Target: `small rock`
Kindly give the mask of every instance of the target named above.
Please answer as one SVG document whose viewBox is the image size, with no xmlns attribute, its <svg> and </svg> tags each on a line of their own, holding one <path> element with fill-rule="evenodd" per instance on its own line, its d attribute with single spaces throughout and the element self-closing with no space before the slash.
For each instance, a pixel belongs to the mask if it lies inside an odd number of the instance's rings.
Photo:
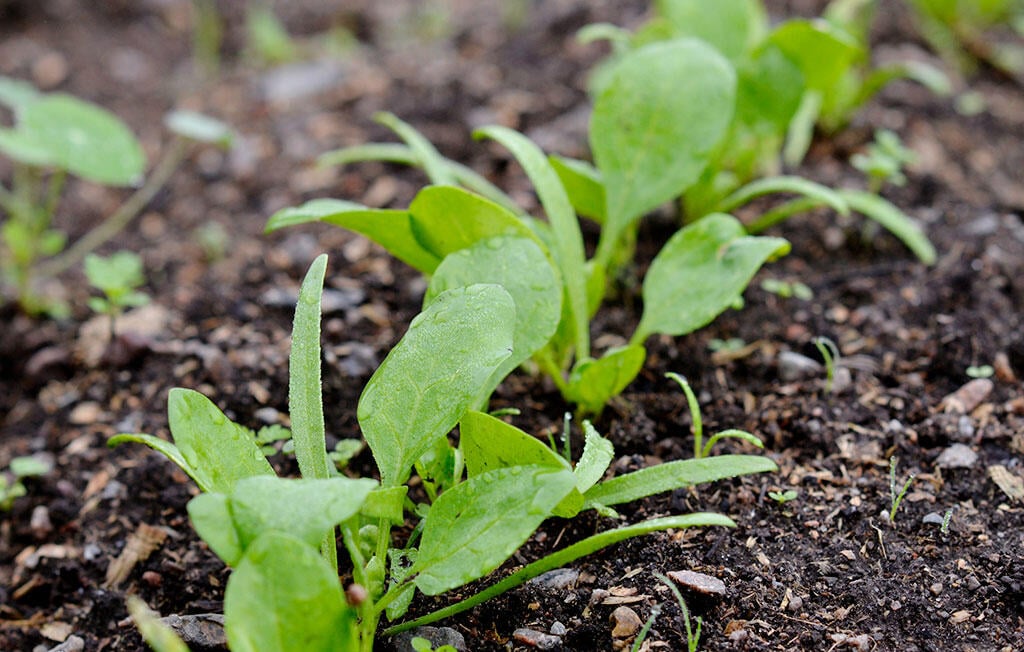
<svg viewBox="0 0 1024 652">
<path fill-rule="evenodd" d="M 802 609 L 803 605 L 803 599 L 798 595 L 792 595 L 789 601 L 788 607 L 789 611 L 798 612 Z"/>
<path fill-rule="evenodd" d="M 778 354 L 777 364 L 779 376 L 782 381 L 787 382 L 791 382 L 799 379 L 817 375 L 823 372 L 824 368 L 820 363 L 813 359 L 793 351 L 783 351 Z"/>
<path fill-rule="evenodd" d="M 49 649 L 48 652 L 83 652 L 85 648 L 85 642 L 83 638 L 73 635 L 71 635 L 61 644 Z"/>
<path fill-rule="evenodd" d="M 142 575 L 142 580 L 147 584 L 152 587 L 159 587 L 162 583 L 162 576 L 157 572 L 151 570 L 147 570 Z"/>
<path fill-rule="evenodd" d="M 72 410 L 68 417 L 68 422 L 75 425 L 89 425 L 98 423 L 105 415 L 98 403 L 93 401 L 88 401 L 77 404 Z"/>
<path fill-rule="evenodd" d="M 975 436 L 975 427 L 970 417 L 966 415 L 961 415 L 958 420 L 956 434 L 957 438 L 962 441 L 970 441 Z"/>
<path fill-rule="evenodd" d="M 857 650 L 862 652 L 866 652 L 871 649 L 872 644 L 872 640 L 870 636 L 866 634 L 862 634 L 860 635 L 847 637 L 844 642 L 844 645 L 854 650 Z"/>
<path fill-rule="evenodd" d="M 345 67 L 332 58 L 319 61 L 304 62 L 277 67 L 266 74 L 260 82 L 260 89 L 265 98 L 272 104 L 286 104 L 305 100 L 338 86 L 345 75 Z"/>
<path fill-rule="evenodd" d="M 520 643 L 543 650 L 549 650 L 561 645 L 562 639 L 558 636 L 548 634 L 527 628 L 518 628 L 513 633 L 513 638 Z"/>
<path fill-rule="evenodd" d="M 978 378 L 970 381 L 954 392 L 944 397 L 940 403 L 940 407 L 946 412 L 965 414 L 973 410 L 987 398 L 994 388 L 994 384 L 989 378 Z"/>
<path fill-rule="evenodd" d="M 44 505 L 39 505 L 33 509 L 30 519 L 30 528 L 34 536 L 40 540 L 44 539 L 54 530 L 49 515 L 48 508 Z"/>
<path fill-rule="evenodd" d="M 939 525 L 941 526 L 944 521 L 944 516 L 936 512 L 931 512 L 922 517 L 922 523 Z"/>
<path fill-rule="evenodd" d="M 52 51 L 38 58 L 32 66 L 32 75 L 38 87 L 45 90 L 51 89 L 59 85 L 67 78 L 69 70 L 67 59 L 58 52 Z"/>
<path fill-rule="evenodd" d="M 671 571 L 667 573 L 668 577 L 682 587 L 702 596 L 719 598 L 725 596 L 726 592 L 726 587 L 723 581 L 710 575 L 686 570 L 688 571 Z"/>
<path fill-rule="evenodd" d="M 747 630 L 740 628 L 742 629 L 737 629 L 728 634 L 728 639 L 732 642 L 737 643 L 745 641 L 749 638 L 749 634 Z"/>
<path fill-rule="evenodd" d="M 610 620 L 613 626 L 612 633 L 613 638 L 627 638 L 632 636 L 642 627 L 643 622 L 637 613 L 627 606 L 619 606 L 611 613 Z"/>
<path fill-rule="evenodd" d="M 568 568 L 559 568 L 542 574 L 528 581 L 528 583 L 540 587 L 550 589 L 565 589 L 574 585 L 579 578 L 580 574 L 579 570 Z"/>
<path fill-rule="evenodd" d="M 555 621 L 552 625 L 549 631 L 552 635 L 559 636 L 563 636 L 567 633 L 567 629 L 565 625 L 559 621 Z"/>
<path fill-rule="evenodd" d="M 467 648 L 464 636 L 459 632 L 449 627 L 437 627 L 423 626 L 399 634 L 392 638 L 392 649 L 396 652 L 414 652 L 411 642 L 413 638 L 419 637 L 428 640 L 434 649 L 445 645 L 450 645 L 460 652 L 466 652 Z"/>
<path fill-rule="evenodd" d="M 224 617 L 220 614 L 209 613 L 182 616 L 176 615 L 171 615 L 160 619 L 163 624 L 171 628 L 188 646 L 213 648 L 226 646 L 227 642 L 224 627 Z"/>
<path fill-rule="evenodd" d="M 977 462 L 978 456 L 969 446 L 961 443 L 957 443 L 952 445 L 943 451 L 936 460 L 935 464 L 940 467 L 945 468 L 970 468 Z"/>
</svg>

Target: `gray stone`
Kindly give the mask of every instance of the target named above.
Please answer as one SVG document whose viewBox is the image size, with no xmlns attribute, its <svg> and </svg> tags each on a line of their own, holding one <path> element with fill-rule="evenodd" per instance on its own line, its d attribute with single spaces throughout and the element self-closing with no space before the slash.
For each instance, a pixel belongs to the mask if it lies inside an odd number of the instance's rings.
<svg viewBox="0 0 1024 652">
<path fill-rule="evenodd" d="M 667 573 L 667 576 L 683 588 L 703 596 L 719 598 L 726 595 L 726 587 L 723 581 L 715 577 L 705 574 L 687 570 L 685 571 L 671 571 Z"/>
<path fill-rule="evenodd" d="M 80 637 L 73 635 L 71 635 L 62 643 L 48 650 L 48 652 L 83 652 L 85 648 L 85 641 Z"/>
<path fill-rule="evenodd" d="M 182 616 L 176 615 L 170 615 L 160 619 L 162 623 L 171 628 L 187 645 L 197 647 L 224 647 L 227 643 L 224 627 L 224 616 L 220 614 L 208 613 Z"/>
<path fill-rule="evenodd" d="M 779 377 L 783 382 L 789 382 L 817 375 L 823 373 L 824 367 L 820 363 L 813 359 L 793 351 L 783 351 L 778 354 L 777 360 Z"/>
<path fill-rule="evenodd" d="M 528 583 L 540 587 L 550 589 L 565 589 L 573 585 L 578 581 L 580 574 L 578 570 L 567 568 L 559 568 L 542 574 L 528 581 Z"/>
<path fill-rule="evenodd" d="M 325 60 L 304 62 L 277 67 L 267 73 L 260 81 L 260 90 L 268 102 L 275 104 L 286 104 L 305 100 L 325 92 L 339 85 L 345 76 L 345 67 L 338 60 L 326 59 Z"/>
<path fill-rule="evenodd" d="M 513 633 L 513 638 L 520 643 L 543 650 L 549 650 L 555 648 L 562 644 L 562 639 L 558 636 L 548 634 L 527 628 L 518 628 Z"/>
<path fill-rule="evenodd" d="M 978 456 L 969 446 L 961 443 L 957 443 L 952 445 L 943 451 L 936 460 L 935 464 L 940 467 L 945 468 L 970 468 L 977 462 Z"/>
</svg>

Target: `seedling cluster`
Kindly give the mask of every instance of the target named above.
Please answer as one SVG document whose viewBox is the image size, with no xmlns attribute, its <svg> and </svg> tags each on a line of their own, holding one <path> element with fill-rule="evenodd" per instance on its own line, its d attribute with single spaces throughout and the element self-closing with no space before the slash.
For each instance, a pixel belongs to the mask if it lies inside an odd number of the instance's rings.
<svg viewBox="0 0 1024 652">
<path fill-rule="evenodd" d="M 592 73 L 591 162 L 546 153 L 526 136 L 503 126 L 485 126 L 473 134 L 505 148 L 531 180 L 546 219 L 531 215 L 501 189 L 470 168 L 446 158 L 415 128 L 387 112 L 377 116 L 403 143 L 371 143 L 324 154 L 325 166 L 377 159 L 420 167 L 430 180 L 406 208 L 372 208 L 344 199 L 317 199 L 274 213 L 266 230 L 324 221 L 372 239 L 428 279 L 421 312 L 367 383 L 355 408 L 363 440 L 344 439 L 329 453 L 321 391 L 320 304 L 327 267 L 326 255 L 314 260 L 301 286 L 293 328 L 289 375 L 290 429 L 271 426 L 256 432 L 232 421 L 208 398 L 190 389 L 171 389 L 167 404 L 172 442 L 140 432 L 116 435 L 109 444 L 142 443 L 179 465 L 201 491 L 187 506 L 195 531 L 232 569 L 223 604 L 231 650 L 372 650 L 374 640 L 462 612 L 545 572 L 622 540 L 665 529 L 736 525 L 729 517 L 709 512 L 667 516 L 607 529 L 543 557 L 440 610 L 404 621 L 416 594 L 436 597 L 494 573 L 551 517 L 571 519 L 588 510 L 617 520 L 616 507 L 654 494 L 777 468 L 763 455 L 711 454 L 723 440 L 764 448 L 758 436 L 730 428 L 705 438 L 698 398 L 684 376 L 668 373 L 687 401 L 694 456 L 608 478 L 614 447 L 589 421 L 582 419 L 583 454 L 573 463 L 568 415 L 561 442 L 549 445 L 487 410 L 491 393 L 516 368 L 529 367 L 547 376 L 582 417 L 597 415 L 642 372 L 651 335 L 686 336 L 742 304 L 745 290 L 762 266 L 790 252 L 789 241 L 760 233 L 794 214 L 825 206 L 844 216 L 856 211 L 891 232 L 928 265 L 936 253 L 916 222 L 879 195 L 886 184 L 901 184 L 912 154 L 886 130 L 851 163 L 867 175 L 867 190 L 835 189 L 779 171 L 804 159 L 815 129 L 833 133 L 890 80 L 907 77 L 945 93 L 945 77 L 919 63 L 872 68 L 866 41 L 875 3 L 835 0 L 819 20 L 793 20 L 771 27 L 759 0 L 659 0 L 652 20 L 633 34 L 611 25 L 591 25 L 581 37 L 611 41 L 613 54 Z M 100 293 L 88 306 L 111 317 L 148 301 L 142 259 L 129 251 L 101 257 L 92 253 L 133 219 L 183 159 L 187 142 L 226 143 L 227 127 L 202 115 L 174 112 L 166 121 L 176 140 L 145 182 L 142 149 L 127 127 L 106 110 L 66 95 L 45 95 L 23 83 L 0 77 L 0 102 L 13 111 L 15 125 L 0 129 L 0 152 L 14 164 L 11 187 L 0 185 L 0 284 L 28 312 L 60 313 L 61 307 L 35 292 L 37 282 L 83 261 L 86 277 Z M 643 217 L 667 203 L 677 208 L 678 230 L 661 245 L 639 284 L 644 311 L 623 345 L 595 352 L 591 321 L 628 279 Z M 139 188 L 118 211 L 70 247 L 52 222 L 68 175 L 107 185 Z M 271 14 L 251 13 L 253 44 L 269 62 L 289 60 L 293 45 Z M 186 649 L 141 603 L 133 600 L 128 606 L 148 642 L 160 651 Z M 198 55 L 217 37 L 213 3 L 196 0 Z M 781 297 L 810 301 L 814 293 L 801 281 L 766 280 L 761 287 Z M 0 474 L 0 508 L 8 508 L 34 470 Z M 341 472 L 366 443 L 377 469 L 375 478 L 353 478 Z M 759 198 L 777 193 L 797 196 L 744 221 L 732 214 Z M 294 453 L 302 478 L 279 478 L 266 455 Z M 832 341 L 817 337 L 830 393 L 840 350 Z M 696 650 L 701 635 L 675 585 L 659 576 L 673 590 L 683 614 L 689 650 Z M 580 218 L 600 226 L 593 256 L 587 257 Z M 890 523 L 913 479 L 897 488 L 892 457 Z M 223 252 L 223 235 L 210 231 L 208 256 Z M 656 607 L 633 645 L 637 650 L 659 614 Z M 767 494 L 780 505 L 798 497 L 792 490 Z M 714 347 L 743 348 L 742 339 L 714 343 Z"/>
</svg>

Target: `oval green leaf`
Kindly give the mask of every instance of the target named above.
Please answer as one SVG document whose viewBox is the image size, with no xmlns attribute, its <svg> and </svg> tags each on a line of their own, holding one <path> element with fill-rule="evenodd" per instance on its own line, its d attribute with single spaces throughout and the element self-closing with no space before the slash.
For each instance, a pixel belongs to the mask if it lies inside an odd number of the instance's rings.
<svg viewBox="0 0 1024 652">
<path fill-rule="evenodd" d="M 364 435 L 376 459 L 385 486 L 404 485 L 414 462 L 440 437 L 444 437 L 478 398 L 481 389 L 512 351 L 516 307 L 512 298 L 501 286 L 478 284 L 441 293 L 412 323 L 407 333 L 382 363 L 364 389 L 358 405 L 357 416 Z"/>
</svg>

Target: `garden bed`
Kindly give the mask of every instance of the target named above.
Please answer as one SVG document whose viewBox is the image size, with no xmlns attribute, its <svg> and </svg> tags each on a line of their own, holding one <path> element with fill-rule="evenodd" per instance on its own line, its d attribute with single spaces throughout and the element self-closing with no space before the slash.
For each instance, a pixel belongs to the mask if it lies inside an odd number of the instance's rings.
<svg viewBox="0 0 1024 652">
<path fill-rule="evenodd" d="M 576 29 L 600 20 L 635 26 L 645 3 L 559 1 L 534 4 L 520 25 L 495 3 L 454 3 L 441 33 L 419 33 L 407 3 L 349 3 L 345 14 L 327 14 L 312 2 L 295 3 L 282 15 L 295 32 L 319 30 L 332 19 L 353 30 L 361 44 L 342 59 L 299 64 L 286 75 L 227 62 L 219 79 L 197 86 L 182 16 L 190 3 L 34 3 L 0 2 L 0 72 L 101 103 L 129 122 L 154 160 L 163 112 L 175 106 L 205 111 L 234 125 L 242 136 L 230 154 L 207 149 L 193 156 L 116 244 L 142 253 L 153 303 L 119 323 L 126 337 L 117 351 L 105 347 L 106 319 L 86 314 L 87 283 L 70 273 L 61 288 L 79 311 L 64 323 L 27 318 L 10 306 L 0 309 L 0 469 L 18 454 L 49 453 L 56 466 L 0 517 L 0 650 L 48 649 L 76 634 L 90 651 L 142 649 L 123 597 L 135 592 L 163 616 L 220 612 L 229 571 L 193 532 L 184 507 L 197 487 L 164 458 L 141 447 L 106 448 L 105 440 L 119 432 L 167 433 L 166 393 L 177 386 L 201 390 L 237 422 L 253 427 L 287 422 L 288 340 L 299 281 L 316 254 L 330 253 L 324 313 L 324 376 L 328 439 L 359 436 L 354 410 L 363 385 L 420 309 L 425 282 L 368 240 L 328 227 L 305 227 L 261 235 L 268 215 L 312 197 L 331 196 L 378 206 L 406 206 L 424 179 L 418 171 L 376 164 L 317 170 L 309 162 L 332 148 L 389 138 L 370 117 L 389 110 L 420 129 L 449 157 L 472 166 L 537 213 L 529 182 L 501 149 L 471 141 L 471 128 L 499 122 L 525 132 L 548 151 L 586 156 L 586 71 L 605 51 L 573 40 Z M 940 254 L 937 264 L 926 268 L 887 233 L 863 239 L 863 223 L 818 211 L 772 230 L 793 242 L 793 253 L 761 271 L 738 309 L 689 337 L 653 337 L 643 372 L 594 424 L 616 447 L 615 473 L 691 456 L 692 438 L 685 398 L 665 372 L 683 373 L 699 393 L 707 431 L 740 427 L 760 436 L 781 470 L 647 499 L 619 510 L 627 521 L 694 511 L 720 511 L 739 523 L 736 529 L 709 528 L 647 535 L 580 559 L 568 584 L 534 582 L 442 623 L 462 633 L 470 650 L 530 649 L 524 629 L 561 634 L 555 650 L 618 650 L 610 617 L 626 605 L 644 620 L 662 604 L 647 640 L 650 649 L 685 650 L 685 628 L 670 593 L 651 573 L 692 570 L 722 579 L 725 595 L 690 599 L 691 610 L 704 619 L 702 650 L 1019 650 L 1024 646 L 1024 497 L 1014 492 L 1024 476 L 1024 91 L 1018 81 L 983 69 L 957 92 L 976 91 L 988 108 L 970 117 L 957 112 L 952 101 L 905 82 L 891 84 L 840 136 L 816 142 L 798 173 L 827 185 L 855 186 L 859 175 L 846 162 L 882 127 L 898 132 L 918 157 L 906 186 L 886 194 L 923 224 Z M 551 383 L 519 372 L 499 387 L 491 408 L 518 407 L 515 423 L 529 432 L 559 431 L 567 406 Z M 613 524 L 593 514 L 573 521 L 549 519 L 497 576 Z M 58 221 L 74 238 L 117 203 L 118 192 L 73 184 Z M 591 326 L 600 349 L 620 344 L 639 320 L 639 289 L 626 286 Z M 880 56 L 924 55 L 903 11 L 889 7 L 874 36 Z M 793 353 L 816 359 L 815 336 L 835 340 L 851 377 L 826 393 L 824 369 L 805 370 Z M 643 223 L 639 270 L 676 228 L 667 209 Z M 120 577 L 109 576 L 113 561 L 148 535 L 160 543 Z M 806 283 L 813 299 L 782 298 L 759 287 L 765 277 Z M 890 522 L 890 458 L 895 456 L 898 482 L 917 474 L 894 521 Z M 228 234 L 223 249 L 201 247 L 194 234 L 215 222 Z M 964 393 L 969 367 L 992 366 L 993 376 Z M 416 603 L 414 616 L 456 600 L 447 595 Z M 738 352 L 711 351 L 713 340 L 742 339 Z M 371 475 L 373 459 L 364 451 L 350 468 Z M 294 460 L 275 455 L 274 466 L 294 475 Z M 767 492 L 788 490 L 797 498 L 779 504 Z M 937 522 L 952 508 L 948 532 Z M 737 442 L 721 448 L 750 452 Z"/>
</svg>

